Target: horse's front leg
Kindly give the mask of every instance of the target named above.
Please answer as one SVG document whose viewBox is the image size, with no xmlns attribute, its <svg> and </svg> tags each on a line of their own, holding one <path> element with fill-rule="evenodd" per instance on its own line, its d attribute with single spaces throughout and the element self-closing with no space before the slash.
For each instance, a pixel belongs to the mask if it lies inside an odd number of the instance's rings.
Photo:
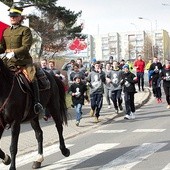
<svg viewBox="0 0 170 170">
<path fill-rule="evenodd" d="M 11 127 L 11 142 L 10 149 L 11 157 L 11 161 L 10 170 L 16 170 L 16 157 L 18 149 L 18 141 L 20 130 L 20 122 L 14 121 Z"/>
<path fill-rule="evenodd" d="M 9 165 L 11 163 L 11 159 L 9 155 L 5 154 L 0 148 L 0 159 L 2 159 L 2 161 L 5 165 Z M 0 119 L 0 140 L 2 136 L 2 135 L 4 131 L 4 128 L 6 125 L 0 117 L 1 121 Z"/>
<path fill-rule="evenodd" d="M 38 154 L 37 158 L 33 163 L 32 168 L 35 169 L 36 169 L 41 167 L 41 163 L 42 163 L 44 159 L 43 154 L 43 132 L 40 126 L 39 121 L 37 116 L 35 119 L 31 120 L 31 125 L 34 131 L 35 131 L 35 135 L 38 143 Z"/>
</svg>

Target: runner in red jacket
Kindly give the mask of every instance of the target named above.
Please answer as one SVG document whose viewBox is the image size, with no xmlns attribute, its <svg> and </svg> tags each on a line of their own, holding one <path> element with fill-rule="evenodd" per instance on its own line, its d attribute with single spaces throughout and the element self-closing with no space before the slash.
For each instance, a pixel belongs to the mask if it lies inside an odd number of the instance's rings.
<svg viewBox="0 0 170 170">
<path fill-rule="evenodd" d="M 138 86 L 139 92 L 141 89 L 142 86 L 142 91 L 144 91 L 144 73 L 145 65 L 145 61 L 143 60 L 141 55 L 139 55 L 137 59 L 134 63 L 134 67 L 136 68 L 136 73 L 138 81 Z"/>
</svg>

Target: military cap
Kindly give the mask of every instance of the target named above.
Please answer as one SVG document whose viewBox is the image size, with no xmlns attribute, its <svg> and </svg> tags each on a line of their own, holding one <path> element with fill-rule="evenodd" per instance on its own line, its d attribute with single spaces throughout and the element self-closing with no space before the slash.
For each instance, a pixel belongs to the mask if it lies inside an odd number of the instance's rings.
<svg viewBox="0 0 170 170">
<path fill-rule="evenodd" d="M 21 16 L 23 9 L 20 7 L 18 7 L 14 5 L 7 11 L 11 12 L 9 14 L 10 17 Z"/>
</svg>

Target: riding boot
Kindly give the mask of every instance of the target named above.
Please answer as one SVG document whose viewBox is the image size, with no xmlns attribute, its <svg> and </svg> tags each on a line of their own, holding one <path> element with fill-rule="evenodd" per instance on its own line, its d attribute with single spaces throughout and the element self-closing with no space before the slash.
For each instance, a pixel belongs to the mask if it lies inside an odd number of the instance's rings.
<svg viewBox="0 0 170 170">
<path fill-rule="evenodd" d="M 37 80 L 33 80 L 32 85 L 32 87 L 34 95 L 34 110 L 35 114 L 40 114 L 44 115 L 45 113 L 45 112 L 42 105 L 40 103 L 39 88 Z"/>
</svg>

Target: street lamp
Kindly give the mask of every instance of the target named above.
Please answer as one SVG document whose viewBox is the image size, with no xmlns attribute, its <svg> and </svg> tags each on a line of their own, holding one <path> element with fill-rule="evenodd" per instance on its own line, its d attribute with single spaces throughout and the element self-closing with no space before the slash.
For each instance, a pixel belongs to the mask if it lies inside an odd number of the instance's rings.
<svg viewBox="0 0 170 170">
<path fill-rule="evenodd" d="M 138 19 L 141 19 L 146 20 L 150 22 L 151 31 L 150 35 L 151 39 L 151 53 L 153 57 L 154 55 L 153 44 L 152 31 L 152 21 L 149 19 L 141 17 L 138 17 Z"/>
<path fill-rule="evenodd" d="M 135 34 L 135 57 L 137 57 L 137 28 L 136 24 L 132 23 L 129 23 L 134 26 L 135 26 L 136 31 Z"/>
<path fill-rule="evenodd" d="M 141 17 L 138 17 L 138 19 L 141 19 L 146 20 L 150 22 L 150 27 L 152 32 L 152 21 L 149 19 Z"/>
<path fill-rule="evenodd" d="M 137 27 L 136 24 L 132 23 L 129 24 L 134 25 L 134 26 L 137 31 Z"/>
<path fill-rule="evenodd" d="M 162 3 L 163 6 L 170 6 L 168 3 Z"/>
</svg>

